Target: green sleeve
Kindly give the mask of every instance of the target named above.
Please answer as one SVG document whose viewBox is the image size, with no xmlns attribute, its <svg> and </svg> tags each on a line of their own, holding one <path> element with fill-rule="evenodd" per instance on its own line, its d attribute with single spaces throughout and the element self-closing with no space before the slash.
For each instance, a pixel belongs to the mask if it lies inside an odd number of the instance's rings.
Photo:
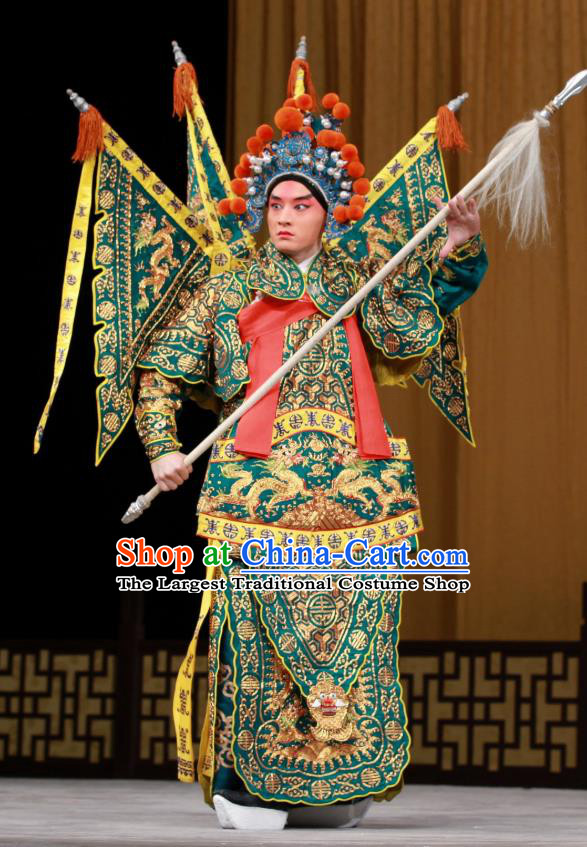
<svg viewBox="0 0 587 847">
<path fill-rule="evenodd" d="M 227 272 L 210 278 L 191 298 L 179 314 L 170 322 L 152 334 L 149 347 L 138 362 L 139 368 L 154 369 L 167 378 L 185 383 L 181 390 L 196 386 L 206 391 L 209 386 L 224 403 L 234 396 L 249 379 L 246 362 L 249 349 L 241 342 L 238 323 L 238 312 L 250 301 L 246 282 L 246 274 L 242 272 Z"/>
<path fill-rule="evenodd" d="M 433 273 L 431 281 L 435 299 L 442 316 L 447 315 L 473 295 L 478 288 L 486 272 L 488 265 L 488 260 L 484 241 L 480 233 L 470 239 L 447 256 L 443 263 L 433 262 L 430 266 Z"/>
<path fill-rule="evenodd" d="M 180 449 L 181 445 L 177 438 L 176 414 L 181 408 L 187 386 L 205 383 L 210 377 L 211 360 L 213 344 L 213 330 L 217 297 L 215 287 L 208 282 L 200 287 L 189 299 L 171 320 L 152 334 L 148 348 L 144 351 L 138 363 L 139 373 L 139 387 L 135 415 L 135 424 L 148 457 L 151 462 Z"/>
<path fill-rule="evenodd" d="M 148 347 L 137 364 L 141 368 L 156 370 L 163 376 L 173 379 L 180 379 L 189 384 L 203 383 L 209 381 L 214 338 L 214 327 L 218 294 L 212 280 L 200 287 L 174 319 L 152 333 Z"/>
</svg>

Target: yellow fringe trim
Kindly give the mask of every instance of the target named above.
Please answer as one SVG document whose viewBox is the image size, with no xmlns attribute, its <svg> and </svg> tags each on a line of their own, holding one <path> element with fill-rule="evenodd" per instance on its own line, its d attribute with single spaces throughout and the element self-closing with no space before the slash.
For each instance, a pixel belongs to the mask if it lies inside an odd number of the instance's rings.
<svg viewBox="0 0 587 847">
<path fill-rule="evenodd" d="M 285 543 L 286 539 L 292 538 L 294 546 L 308 545 L 313 548 L 326 544 L 332 552 L 343 552 L 345 544 L 352 538 L 368 539 L 370 545 L 389 545 L 395 541 L 408 537 L 423 530 L 421 514 L 419 509 L 414 509 L 392 518 L 388 518 L 382 521 L 325 530 L 299 530 L 284 526 L 248 522 L 201 513 L 198 517 L 197 535 L 220 541 L 227 541 L 236 545 L 241 545 L 247 540 L 253 538 L 271 538 L 277 543 Z"/>
<path fill-rule="evenodd" d="M 37 427 L 34 440 L 34 454 L 39 451 L 44 430 L 65 366 L 70 346 L 83 271 L 87 245 L 89 223 L 92 205 L 92 185 L 96 159 L 96 155 L 83 162 L 68 246 L 60 309 L 53 377 L 50 393 Z"/>
<path fill-rule="evenodd" d="M 298 433 L 310 431 L 326 433 L 351 446 L 356 446 L 356 432 L 354 422 L 348 418 L 336 413 L 310 407 L 284 413 L 276 417 L 273 428 L 272 445 L 278 444 Z M 241 461 L 249 457 L 237 452 L 234 447 L 235 438 L 219 439 L 213 446 L 210 461 Z M 410 460 L 410 454 L 406 439 L 390 437 L 389 442 L 392 455 L 391 459 Z"/>
<path fill-rule="evenodd" d="M 212 592 L 208 590 L 202 594 L 201 606 L 194 634 L 178 673 L 173 700 L 173 715 L 177 742 L 178 760 L 178 780 L 185 782 L 194 782 L 195 778 L 194 765 L 194 756 L 192 730 L 192 694 L 193 680 L 196 664 L 196 656 L 199 633 L 210 609 Z M 215 569 L 213 565 L 206 568 L 206 579 L 212 579 Z M 204 738 L 204 729 L 207 737 L 209 730 L 206 718 L 200 744 L 207 743 Z"/>
</svg>

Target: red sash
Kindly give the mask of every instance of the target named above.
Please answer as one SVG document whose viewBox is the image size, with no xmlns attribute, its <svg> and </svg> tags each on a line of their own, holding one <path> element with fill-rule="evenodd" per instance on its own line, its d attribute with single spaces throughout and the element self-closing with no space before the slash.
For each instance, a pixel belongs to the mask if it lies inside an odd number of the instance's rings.
<svg viewBox="0 0 587 847">
<path fill-rule="evenodd" d="M 267 295 L 244 308 L 237 316 L 242 342 L 253 341 L 247 362 L 251 380 L 247 386 L 247 398 L 282 365 L 285 327 L 319 311 L 306 292 L 301 299 L 296 301 L 284 301 Z M 367 459 L 391 458 L 391 452 L 371 371 L 361 337 L 356 314 L 342 321 L 346 331 L 351 360 L 358 453 L 361 457 Z M 235 445 L 236 452 L 265 459 L 271 451 L 273 426 L 276 414 L 280 386 L 279 382 L 238 421 Z"/>
</svg>

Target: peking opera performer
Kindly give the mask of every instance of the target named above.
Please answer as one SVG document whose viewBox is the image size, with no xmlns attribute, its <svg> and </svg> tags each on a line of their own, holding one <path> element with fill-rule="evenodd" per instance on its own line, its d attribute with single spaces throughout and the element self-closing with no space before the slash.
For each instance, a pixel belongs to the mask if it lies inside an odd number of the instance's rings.
<svg viewBox="0 0 587 847">
<path fill-rule="evenodd" d="M 242 544 L 249 538 L 272 538 L 276 544 L 326 546 L 337 553 L 351 537 L 386 546 L 407 539 L 414 552 L 422 526 L 414 470 L 407 444 L 382 417 L 374 382 L 404 385 L 409 378 L 429 388 L 432 400 L 464 437 L 471 441 L 459 306 L 477 290 L 488 266 L 475 200 L 448 199 L 440 121 L 434 117 L 370 183 L 356 147 L 346 141 L 340 126 L 351 110 L 333 93 L 323 96 L 319 110 L 304 54 L 299 52 L 292 68 L 288 99 L 275 115 L 276 131 L 266 123 L 258 128 L 236 170 L 231 193 L 217 205 L 224 233 L 241 227 L 256 232 L 266 215 L 270 240 L 244 257 L 239 268 L 217 269 L 200 283 L 171 320 L 157 327 L 138 361 L 139 387 L 135 419 L 157 483 L 162 490 L 173 490 L 189 476 L 177 437 L 175 417 L 185 399 L 215 396 L 222 421 L 274 372 L 433 215 L 448 202 L 450 215 L 397 270 L 374 288 L 350 317 L 344 319 L 214 445 L 198 504 L 198 534 L 213 544 L 230 543 L 230 564 L 208 568 L 207 576 L 230 577 L 246 567 L 238 556 Z M 222 827 L 279 829 L 286 825 L 356 826 L 372 801 L 392 800 L 400 790 L 411 747 L 397 661 L 401 592 L 337 589 L 335 575 L 331 591 L 236 591 L 227 578 L 227 591 L 206 592 L 193 640 L 179 672 L 174 703 L 181 780 L 199 782 Z M 191 689 L 197 636 L 205 617 L 209 617 L 208 696 L 197 765 L 193 756 Z"/>
</svg>

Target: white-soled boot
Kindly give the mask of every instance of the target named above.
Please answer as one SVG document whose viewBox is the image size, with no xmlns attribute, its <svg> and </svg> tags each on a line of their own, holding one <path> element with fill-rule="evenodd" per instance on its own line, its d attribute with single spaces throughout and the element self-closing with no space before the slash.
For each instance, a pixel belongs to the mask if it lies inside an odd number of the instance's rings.
<svg viewBox="0 0 587 847">
<path fill-rule="evenodd" d="M 352 828 L 357 826 L 363 819 L 372 803 L 372 798 L 367 798 L 351 805 L 334 805 L 319 807 L 299 807 L 293 806 L 288 813 L 288 828 L 304 827 L 315 828 Z"/>
<path fill-rule="evenodd" d="M 225 829 L 258 830 L 283 830 L 288 818 L 288 812 L 252 806 L 239 805 L 228 800 L 220 795 L 213 795 L 213 804 L 221 827 Z"/>
<path fill-rule="evenodd" d="M 347 824 L 343 824 L 342 828 L 349 828 L 358 826 L 364 818 L 368 810 L 374 801 L 369 797 L 355 804 L 351 807 L 352 813 L 351 821 Z"/>
</svg>

